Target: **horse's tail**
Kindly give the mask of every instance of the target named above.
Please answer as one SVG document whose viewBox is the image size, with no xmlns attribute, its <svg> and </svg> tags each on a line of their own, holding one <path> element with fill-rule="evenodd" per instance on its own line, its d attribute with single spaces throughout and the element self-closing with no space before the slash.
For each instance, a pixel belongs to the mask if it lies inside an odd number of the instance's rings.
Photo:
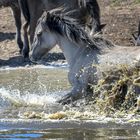
<svg viewBox="0 0 140 140">
<path fill-rule="evenodd" d="M 29 24 L 30 21 L 30 12 L 29 11 L 28 0 L 19 0 L 19 4 L 23 15 L 25 19 Z"/>
</svg>

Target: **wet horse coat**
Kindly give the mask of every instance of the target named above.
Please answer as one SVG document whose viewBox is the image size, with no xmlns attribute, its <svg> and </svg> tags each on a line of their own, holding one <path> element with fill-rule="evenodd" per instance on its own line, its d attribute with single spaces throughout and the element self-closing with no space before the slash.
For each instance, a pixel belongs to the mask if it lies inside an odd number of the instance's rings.
<svg viewBox="0 0 140 140">
<path fill-rule="evenodd" d="M 50 12 L 51 13 L 44 13 L 40 19 L 37 26 L 34 39 L 32 46 L 31 56 L 30 57 L 31 61 L 36 62 L 40 60 L 44 54 L 50 51 L 57 43 L 67 59 L 69 66 L 69 72 L 68 77 L 69 81 L 72 86 L 71 92 L 66 95 L 63 99 L 58 102 L 63 103 L 68 103 L 70 102 L 86 96 L 93 92 L 91 89 L 102 77 L 103 72 L 108 71 L 106 70 L 112 69 L 121 65 L 126 65 L 133 68 L 140 59 L 140 47 L 129 47 L 115 46 L 110 42 L 101 38 L 95 38 L 91 39 L 85 31 L 75 22 L 73 22 L 73 19 Z"/>
</svg>

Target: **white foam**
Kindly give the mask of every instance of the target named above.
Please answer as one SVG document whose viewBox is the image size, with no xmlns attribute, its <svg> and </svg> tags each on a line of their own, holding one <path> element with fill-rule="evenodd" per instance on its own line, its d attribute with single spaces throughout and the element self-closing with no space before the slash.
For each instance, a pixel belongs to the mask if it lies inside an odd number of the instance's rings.
<svg viewBox="0 0 140 140">
<path fill-rule="evenodd" d="M 61 65 L 63 64 L 51 64 L 49 65 L 34 65 L 32 66 L 28 65 L 24 67 L 8 67 L 10 66 L 2 67 L 1 66 L 0 71 L 10 71 L 20 69 L 32 69 L 36 68 L 47 69 L 45 68 L 49 69 L 60 68 L 68 68 L 68 65 L 66 64 Z"/>
<path fill-rule="evenodd" d="M 62 94 L 56 93 L 49 93 L 39 94 L 31 93 L 27 92 L 23 94 L 24 93 L 22 93 L 18 90 L 8 90 L 4 88 L 0 88 L 0 99 L 4 100 L 3 101 L 3 102 L 7 102 L 14 105 L 15 103 L 15 105 L 24 106 L 33 106 L 37 105 L 38 106 L 42 106 L 55 103 L 56 101 L 57 100 L 58 100 L 60 94 L 62 97 Z"/>
</svg>

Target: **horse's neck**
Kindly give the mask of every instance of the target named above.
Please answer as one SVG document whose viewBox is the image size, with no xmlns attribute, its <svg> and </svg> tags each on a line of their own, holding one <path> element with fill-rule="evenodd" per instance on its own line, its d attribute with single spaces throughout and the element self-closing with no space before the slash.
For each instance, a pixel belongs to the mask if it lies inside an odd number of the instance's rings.
<svg viewBox="0 0 140 140">
<path fill-rule="evenodd" d="M 79 46 L 75 43 L 74 43 L 67 39 L 63 37 L 62 36 L 59 42 L 60 49 L 61 49 L 64 54 L 64 55 L 67 60 L 69 65 L 71 65 L 73 62 L 79 51 L 80 47 L 81 46 Z"/>
</svg>

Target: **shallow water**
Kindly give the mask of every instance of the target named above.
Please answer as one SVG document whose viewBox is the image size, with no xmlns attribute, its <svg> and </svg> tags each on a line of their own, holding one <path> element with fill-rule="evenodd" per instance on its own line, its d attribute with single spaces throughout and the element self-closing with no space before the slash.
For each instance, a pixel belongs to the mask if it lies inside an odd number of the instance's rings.
<svg viewBox="0 0 140 140">
<path fill-rule="evenodd" d="M 58 140 L 125 140 L 129 139 L 134 140 L 139 140 L 139 134 L 140 132 L 135 129 L 131 130 L 117 129 L 102 129 L 86 130 L 72 129 L 66 130 L 62 129 L 56 130 L 19 130 L 13 129 L 15 130 L 6 130 L 0 131 L 0 139 L 16 140 L 20 140 L 24 139 L 25 140 L 34 139 L 39 140 L 37 139 Z"/>
<path fill-rule="evenodd" d="M 41 112 L 48 114 L 49 113 L 54 113 L 63 109 L 63 106 L 54 103 L 63 96 L 69 90 L 70 86 L 67 79 L 67 72 L 68 72 L 67 68 L 56 68 L 48 67 L 36 66 L 34 67 L 30 67 L 11 69 L 12 68 L 0 69 L 0 139 L 18 140 L 22 139 L 26 140 L 31 139 L 46 139 L 53 140 L 51 139 L 62 140 L 77 140 L 108 139 L 139 139 L 140 135 L 140 129 L 135 127 L 127 127 L 125 128 L 117 126 L 118 127 L 113 127 L 114 125 L 109 124 L 105 126 L 101 124 L 98 126 L 93 123 L 91 128 L 90 123 L 85 125 L 85 128 L 77 122 L 75 124 L 71 121 L 65 124 L 65 122 L 59 122 L 59 120 L 55 123 L 51 121 L 47 123 L 42 120 L 40 120 L 35 126 L 31 119 L 26 122 L 26 118 L 23 118 L 23 114 L 30 111 Z"/>
</svg>

